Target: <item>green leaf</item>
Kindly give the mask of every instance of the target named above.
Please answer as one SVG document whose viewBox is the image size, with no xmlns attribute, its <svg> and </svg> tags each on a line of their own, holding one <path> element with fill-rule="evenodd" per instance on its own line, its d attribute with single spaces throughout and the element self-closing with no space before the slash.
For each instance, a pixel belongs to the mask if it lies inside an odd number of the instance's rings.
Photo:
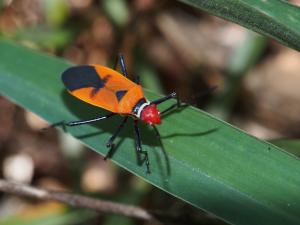
<svg viewBox="0 0 300 225">
<path fill-rule="evenodd" d="M 285 1 L 257 0 L 184 0 L 180 0 L 180 1 L 191 5 L 209 12 L 210 13 L 225 19 L 232 21 L 252 30 L 275 39 L 281 43 L 297 50 L 300 50 L 300 28 L 299 24 L 300 18 L 300 12 L 299 8 Z"/>
<path fill-rule="evenodd" d="M 298 157 L 300 157 L 300 140 L 298 139 L 278 139 L 276 140 L 271 140 L 270 142 L 275 145 L 279 147 L 284 149 L 290 153 Z"/>
<path fill-rule="evenodd" d="M 148 151 L 150 159 L 152 173 L 147 175 L 145 165 L 138 165 L 134 145 L 132 120 L 121 133 L 112 160 L 119 165 L 169 193 L 195 206 L 212 213 L 225 220 L 235 224 L 300 224 L 300 191 L 300 164 L 298 160 L 277 147 L 253 137 L 193 107 L 188 107 L 173 112 L 164 117 L 159 129 L 163 146 L 155 138 L 154 132 L 145 125 L 141 124 L 142 137 L 144 150 Z M 4 40 L 0 40 L 0 87 L 1 93 L 26 108 L 52 122 L 67 120 L 87 119 L 105 114 L 105 111 L 88 105 L 74 98 L 64 91 L 60 78 L 60 73 L 71 65 L 62 60 L 29 50 Z M 112 118 L 93 125 L 87 125 L 74 127 L 67 129 L 71 134 L 77 137 L 85 144 L 101 154 L 105 154 L 107 150 L 105 144 L 120 122 L 122 118 Z M 160 96 L 146 90 L 146 94 L 151 100 Z"/>
</svg>

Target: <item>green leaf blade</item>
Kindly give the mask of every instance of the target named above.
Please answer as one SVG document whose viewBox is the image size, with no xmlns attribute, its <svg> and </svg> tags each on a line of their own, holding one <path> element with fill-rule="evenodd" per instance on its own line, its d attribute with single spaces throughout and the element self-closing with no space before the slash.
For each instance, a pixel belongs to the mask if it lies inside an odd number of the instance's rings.
<svg viewBox="0 0 300 225">
<path fill-rule="evenodd" d="M 238 0 L 240 1 L 232 0 L 180 0 L 180 1 L 201 9 L 220 17 L 239 24 L 254 31 L 273 38 L 281 43 L 299 51 L 300 49 L 300 28 L 299 24 L 300 18 L 300 8 L 292 5 L 285 1 L 274 1 L 252 0 Z"/>
<path fill-rule="evenodd" d="M 158 127 L 162 137 L 163 148 L 155 137 L 154 132 L 146 126 L 141 124 L 143 148 L 149 153 L 152 173 L 147 175 L 145 165 L 138 165 L 134 146 L 132 120 L 127 126 L 116 141 L 117 147 L 112 160 L 121 166 L 146 180 L 156 186 L 181 199 L 216 215 L 224 220 L 237 224 L 299 224 L 300 194 L 299 190 L 300 182 L 300 165 L 297 159 L 271 144 L 257 139 L 195 108 L 189 107 L 172 112 L 164 117 L 162 125 Z M 64 61 L 29 50 L 4 40 L 0 40 L 0 89 L 2 94 L 53 123 L 64 120 L 90 119 L 108 112 L 79 101 L 65 92 L 60 79 L 61 73 L 71 65 Z M 67 130 L 73 135 L 79 138 L 82 142 L 102 155 L 108 151 L 104 145 L 118 125 L 122 118 L 118 117 L 92 125 L 73 127 Z M 156 94 L 146 91 L 146 95 L 151 99 L 158 98 Z M 168 166 L 170 170 L 168 175 Z"/>
</svg>

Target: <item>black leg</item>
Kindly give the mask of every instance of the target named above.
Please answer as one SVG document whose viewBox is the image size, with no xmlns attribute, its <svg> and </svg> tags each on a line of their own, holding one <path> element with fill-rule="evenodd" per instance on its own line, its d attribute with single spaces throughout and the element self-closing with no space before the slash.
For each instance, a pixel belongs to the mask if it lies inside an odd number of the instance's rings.
<svg viewBox="0 0 300 225">
<path fill-rule="evenodd" d="M 134 79 L 135 77 L 135 82 L 136 84 L 140 84 L 140 76 L 136 74 L 135 73 Z"/>
<path fill-rule="evenodd" d="M 158 140 L 162 148 L 162 152 L 164 156 L 166 164 L 167 174 L 170 175 L 170 164 L 168 156 L 166 153 L 166 151 L 165 151 L 163 143 L 161 139 L 161 135 L 160 135 L 159 131 L 155 125 L 152 125 L 153 129 L 155 132 L 156 137 Z"/>
<path fill-rule="evenodd" d="M 189 105 L 186 103 L 182 103 L 180 100 L 178 95 L 174 92 L 169 95 L 160 99 L 156 100 L 150 103 L 159 104 L 171 98 L 177 97 L 176 98 L 177 102 L 172 105 L 160 113 L 162 114 L 162 115 L 176 108 L 184 107 Z M 201 93 L 196 97 L 200 97 L 208 94 L 215 90 L 218 87 L 214 86 Z"/>
<path fill-rule="evenodd" d="M 160 113 L 162 114 L 166 113 L 170 111 L 175 108 L 179 108 L 181 105 L 181 101 L 180 103 L 179 97 L 180 96 L 176 95 L 176 101 L 177 99 L 176 103 L 175 103 Z"/>
<path fill-rule="evenodd" d="M 109 149 L 107 153 L 104 158 L 106 160 L 109 156 L 110 158 L 110 155 L 113 150 L 114 146 L 113 142 L 117 136 L 124 126 L 128 119 L 128 116 L 126 116 L 121 123 L 115 132 L 108 141 L 106 145 Z"/>
<path fill-rule="evenodd" d="M 187 105 L 185 104 L 180 102 L 179 96 L 174 92 L 172 92 L 172 93 L 162 98 L 152 101 L 151 104 L 153 104 L 157 105 L 162 103 L 172 98 L 175 98 L 176 96 L 176 103 L 175 103 L 160 113 L 162 114 L 162 115 L 172 110 L 172 109 L 181 107 Z"/>
<path fill-rule="evenodd" d="M 156 137 L 161 143 L 161 136 L 156 126 L 154 125 L 152 125 L 153 129 L 155 132 Z"/>
<path fill-rule="evenodd" d="M 64 121 L 64 124 L 66 126 L 74 126 L 86 124 L 95 122 L 109 118 L 117 114 L 113 113 L 110 113 L 110 114 L 100 117 L 88 120 L 78 121 L 74 121 L 65 123 Z"/>
<path fill-rule="evenodd" d="M 179 96 L 175 93 L 176 99 L 178 101 L 160 113 L 162 114 L 162 115 L 176 108 L 184 107 L 185 106 L 189 106 L 187 105 L 189 104 L 180 102 Z M 218 86 L 214 86 L 205 91 L 201 93 L 197 97 L 205 96 L 206 95 L 214 91 L 217 87 Z M 173 94 L 174 92 L 170 94 L 170 95 L 163 98 L 162 98 L 164 102 L 166 100 L 164 99 L 169 99 L 169 96 Z M 158 99 L 159 103 L 161 103 L 161 101 L 162 100 Z"/>
<path fill-rule="evenodd" d="M 125 60 L 123 54 L 120 53 L 119 56 L 120 63 L 122 72 L 125 77 L 128 77 L 128 75 L 126 67 Z"/>
<path fill-rule="evenodd" d="M 46 129 L 58 126 L 62 126 L 64 130 L 65 126 L 74 126 L 86 124 L 95 122 L 109 118 L 117 114 L 113 113 L 110 113 L 110 114 L 100 117 L 99 117 L 92 119 L 87 120 L 75 121 L 67 122 L 63 121 L 56 123 L 53 124 L 47 128 L 44 129 Z"/>
<path fill-rule="evenodd" d="M 150 173 L 150 165 L 147 151 L 142 150 L 141 139 L 140 133 L 138 125 L 138 120 L 134 120 L 134 124 L 135 138 L 135 145 L 138 156 L 138 158 L 140 154 L 144 155 L 144 157 L 143 161 L 145 161 L 147 169 L 147 173 Z M 140 161 L 140 158 L 139 159 Z"/>
<path fill-rule="evenodd" d="M 176 93 L 174 92 L 172 92 L 172 93 L 166 96 L 156 100 L 153 101 L 149 104 L 153 104 L 157 105 L 162 103 L 170 99 L 177 97 L 178 100 L 178 97 Z"/>
<path fill-rule="evenodd" d="M 124 76 L 128 78 L 128 74 L 127 71 L 124 57 L 122 53 L 119 53 L 117 57 L 116 58 L 113 69 L 116 70 L 119 62 L 120 66 L 121 64 L 121 69 Z M 138 75 L 133 76 L 135 77 L 135 81 L 133 81 L 137 84 L 140 84 L 140 76 Z"/>
<path fill-rule="evenodd" d="M 119 53 L 115 59 L 113 69 L 116 70 L 119 62 Z"/>
<path fill-rule="evenodd" d="M 128 77 L 128 75 L 125 63 L 124 57 L 122 53 L 119 53 L 115 61 L 114 68 L 115 71 L 117 68 L 118 63 L 119 63 L 121 67 L 122 73 L 125 77 Z"/>
<path fill-rule="evenodd" d="M 181 102 L 178 95 L 176 95 L 176 100 L 177 100 L 175 104 L 174 102 L 174 104 L 170 106 L 166 109 L 161 112 L 161 115 L 163 115 L 176 108 L 185 107 L 183 106 L 188 106 L 188 104 L 184 103 Z"/>
</svg>

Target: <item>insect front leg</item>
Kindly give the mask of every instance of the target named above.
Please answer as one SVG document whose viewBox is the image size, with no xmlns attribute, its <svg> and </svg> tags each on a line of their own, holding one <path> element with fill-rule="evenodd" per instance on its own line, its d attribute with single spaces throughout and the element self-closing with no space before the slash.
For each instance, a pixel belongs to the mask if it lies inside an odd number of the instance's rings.
<svg viewBox="0 0 300 225">
<path fill-rule="evenodd" d="M 172 110 L 178 108 L 185 106 L 187 106 L 187 105 L 186 103 L 182 103 L 179 98 L 179 96 L 175 93 L 177 95 L 175 96 L 177 101 L 166 109 L 161 112 L 162 115 L 167 113 Z"/>
<path fill-rule="evenodd" d="M 169 107 L 160 113 L 162 114 L 162 115 L 176 108 L 182 107 L 187 105 L 185 103 L 181 103 L 181 102 L 178 95 L 174 92 L 173 92 L 168 95 L 159 99 L 152 101 L 151 104 L 153 104 L 157 105 L 162 103 L 170 99 L 175 98 L 176 98 L 177 101 Z"/>
<path fill-rule="evenodd" d="M 179 98 L 179 95 L 174 92 L 169 95 L 161 99 L 155 100 L 159 102 L 158 104 L 159 104 L 173 97 L 173 98 L 176 97 L 177 102 L 172 105 L 163 111 L 162 110 L 161 114 L 164 114 L 170 111 L 175 108 L 178 108 L 188 106 L 188 104 L 186 103 L 182 103 Z M 217 86 L 213 86 L 208 89 L 202 92 L 197 95 L 197 98 L 204 96 L 211 93 L 212 92 L 217 88 Z"/>
<path fill-rule="evenodd" d="M 140 160 L 139 156 L 140 154 L 144 155 L 144 159 L 143 160 L 146 164 L 147 169 L 147 173 L 150 173 L 150 166 L 149 159 L 147 151 L 142 150 L 141 139 L 140 133 L 138 125 L 138 120 L 134 120 L 134 124 L 135 138 L 135 143 L 136 151 L 138 155 L 139 160 Z"/>
<path fill-rule="evenodd" d="M 107 153 L 104 158 L 105 160 L 110 157 L 111 154 L 114 148 L 114 143 L 113 143 L 115 139 L 118 135 L 120 131 L 121 131 L 128 119 L 128 116 L 126 116 L 121 123 L 115 132 L 108 141 L 106 145 L 109 149 Z"/>
<path fill-rule="evenodd" d="M 170 94 L 166 96 L 153 101 L 152 100 L 150 104 L 153 104 L 158 105 L 168 100 L 176 97 L 178 101 L 179 99 L 176 93 L 176 92 L 174 92 L 170 93 Z"/>
</svg>

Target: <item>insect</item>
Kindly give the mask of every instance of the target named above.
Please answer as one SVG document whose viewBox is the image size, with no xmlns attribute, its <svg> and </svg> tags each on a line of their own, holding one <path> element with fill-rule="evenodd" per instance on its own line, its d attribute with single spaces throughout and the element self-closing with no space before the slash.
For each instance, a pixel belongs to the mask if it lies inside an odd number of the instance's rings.
<svg viewBox="0 0 300 225">
<path fill-rule="evenodd" d="M 108 141 L 106 145 L 108 149 L 105 159 L 109 157 L 114 147 L 114 141 L 128 120 L 128 117 L 132 117 L 134 121 L 135 145 L 136 153 L 142 156 L 147 168 L 147 173 L 150 173 L 150 165 L 147 151 L 142 149 L 140 130 L 138 126 L 139 121 L 145 122 L 153 127 L 157 135 L 159 135 L 158 131 L 155 126 L 156 125 L 161 123 L 161 115 L 181 105 L 177 94 L 174 92 L 162 98 L 152 101 L 147 100 L 143 92 L 138 76 L 136 77 L 134 82 L 129 79 L 125 64 L 124 56 L 119 53 L 114 66 L 114 69 L 99 65 L 86 65 L 70 67 L 62 73 L 62 80 L 67 90 L 70 94 L 83 101 L 92 105 L 105 109 L 110 112 L 109 114 L 95 118 L 86 120 L 66 122 L 61 122 L 53 125 L 74 126 L 92 123 L 110 118 L 116 115 L 120 115 L 124 117 L 121 123 L 117 128 Z M 176 98 L 177 102 L 161 112 L 157 108 L 158 105 L 172 98 Z M 118 65 L 120 63 L 122 74 L 116 71 Z"/>
</svg>

